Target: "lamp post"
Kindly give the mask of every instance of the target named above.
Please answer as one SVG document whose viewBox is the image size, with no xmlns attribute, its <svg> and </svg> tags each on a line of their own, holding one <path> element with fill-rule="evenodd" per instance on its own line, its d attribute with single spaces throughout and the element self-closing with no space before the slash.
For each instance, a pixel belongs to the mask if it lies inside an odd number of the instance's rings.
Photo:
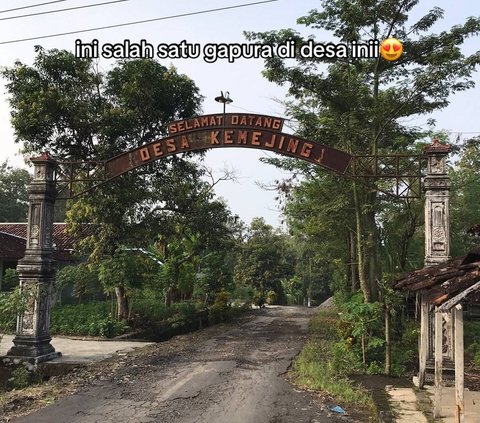
<svg viewBox="0 0 480 423">
<path fill-rule="evenodd" d="M 221 95 L 216 97 L 215 96 L 215 101 L 220 102 L 218 103 L 223 103 L 223 114 L 225 114 L 226 110 L 226 104 L 229 104 L 233 102 L 233 101 L 230 97 L 230 95 L 228 91 L 225 92 L 225 96 L 222 90 L 221 92 Z"/>
</svg>

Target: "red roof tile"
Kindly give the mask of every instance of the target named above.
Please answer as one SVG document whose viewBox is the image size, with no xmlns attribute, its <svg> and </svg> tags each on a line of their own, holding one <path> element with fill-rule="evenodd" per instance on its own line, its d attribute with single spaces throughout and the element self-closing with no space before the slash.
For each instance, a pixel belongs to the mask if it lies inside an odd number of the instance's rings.
<svg viewBox="0 0 480 423">
<path fill-rule="evenodd" d="M 25 252 L 26 244 L 26 239 L 22 238 L 1 232 L 0 233 L 0 258 L 7 260 L 17 260 L 23 257 Z"/>
<path fill-rule="evenodd" d="M 9 259 L 19 259 L 24 256 L 26 245 L 27 223 L 0 223 L 0 258 Z M 54 258 L 57 260 L 72 260 L 71 250 L 73 250 L 74 240 L 66 231 L 66 223 L 54 223 L 53 233 L 54 253 Z M 87 229 L 91 225 L 86 225 Z"/>
<path fill-rule="evenodd" d="M 437 265 L 416 270 L 395 281 L 393 288 L 396 290 L 404 290 L 412 292 L 421 291 L 427 302 L 439 306 L 454 298 L 480 281 L 480 247 L 476 247 L 464 256 L 455 258 L 444 262 Z M 467 300 L 471 302 L 478 300 L 480 296 L 480 290 L 469 292 Z"/>
<path fill-rule="evenodd" d="M 71 236 L 67 234 L 66 229 L 66 223 L 54 223 L 53 234 L 53 242 L 58 250 L 69 250 L 73 249 L 74 240 Z M 2 232 L 16 236 L 21 238 L 26 239 L 27 229 L 27 223 L 0 223 L 0 232 Z"/>
</svg>

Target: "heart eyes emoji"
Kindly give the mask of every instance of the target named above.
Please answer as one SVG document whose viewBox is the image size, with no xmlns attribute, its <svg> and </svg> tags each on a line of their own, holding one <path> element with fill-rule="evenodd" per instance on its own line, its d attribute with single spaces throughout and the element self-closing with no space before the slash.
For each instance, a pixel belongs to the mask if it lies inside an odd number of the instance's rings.
<svg viewBox="0 0 480 423">
<path fill-rule="evenodd" d="M 381 43 L 380 50 L 381 56 L 385 59 L 389 61 L 394 61 L 399 59 L 403 51 L 403 45 L 398 39 L 390 37 L 385 40 Z"/>
</svg>

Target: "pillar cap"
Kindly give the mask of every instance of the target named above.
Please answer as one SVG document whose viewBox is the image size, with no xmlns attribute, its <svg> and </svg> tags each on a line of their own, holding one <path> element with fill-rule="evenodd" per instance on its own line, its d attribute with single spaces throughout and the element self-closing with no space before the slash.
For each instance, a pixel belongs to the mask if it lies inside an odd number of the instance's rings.
<svg viewBox="0 0 480 423">
<path fill-rule="evenodd" d="M 57 163 L 57 161 L 46 151 L 44 152 L 42 152 L 40 156 L 31 158 L 31 162 L 36 163 Z"/>
<path fill-rule="evenodd" d="M 449 153 L 451 149 L 451 145 L 447 144 L 441 144 L 439 140 L 435 138 L 431 144 L 424 147 L 424 153 L 429 154 L 441 153 L 442 154 L 447 154 Z"/>
</svg>

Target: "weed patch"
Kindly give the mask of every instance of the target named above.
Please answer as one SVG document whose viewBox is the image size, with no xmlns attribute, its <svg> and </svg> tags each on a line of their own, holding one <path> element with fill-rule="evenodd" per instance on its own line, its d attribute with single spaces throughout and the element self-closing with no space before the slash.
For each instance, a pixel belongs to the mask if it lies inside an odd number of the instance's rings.
<svg viewBox="0 0 480 423">
<path fill-rule="evenodd" d="M 294 361 L 292 372 L 293 379 L 299 385 L 315 390 L 323 391 L 334 397 L 336 401 L 346 406 L 366 408 L 374 414 L 375 407 L 371 395 L 363 388 L 348 379 L 347 375 L 355 372 L 356 366 L 353 354 L 349 355 L 347 350 L 343 349 L 342 344 L 337 342 L 336 326 L 337 318 L 334 313 L 322 311 L 311 320 L 310 327 L 310 338 Z"/>
</svg>

